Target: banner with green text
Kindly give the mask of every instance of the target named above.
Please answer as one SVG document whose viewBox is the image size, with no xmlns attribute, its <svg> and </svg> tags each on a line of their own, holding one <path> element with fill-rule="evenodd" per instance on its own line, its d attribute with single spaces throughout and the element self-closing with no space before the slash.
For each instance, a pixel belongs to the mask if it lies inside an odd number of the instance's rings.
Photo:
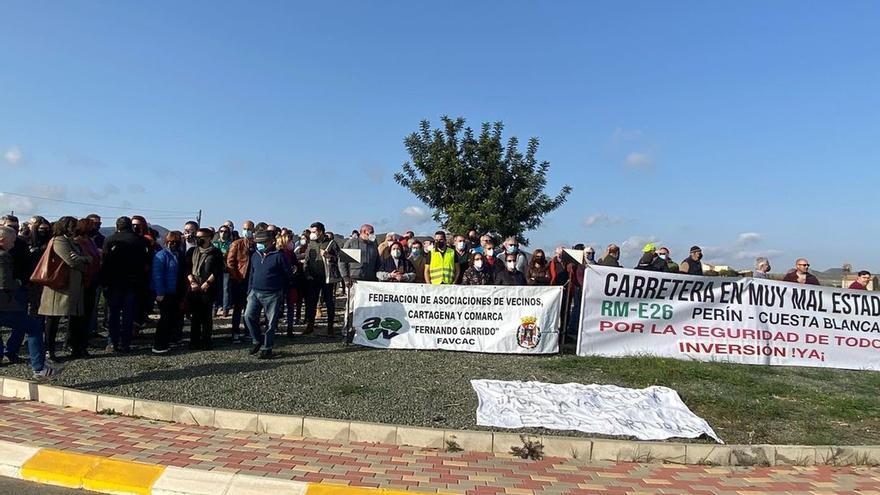
<svg viewBox="0 0 880 495">
<path fill-rule="evenodd" d="M 880 293 L 815 286 L 750 278 L 730 278 L 695 276 L 588 265 L 585 277 L 577 354 L 614 357 L 640 355 L 649 355 L 689 360 L 718 361 L 752 364 L 880 370 Z"/>
<path fill-rule="evenodd" d="M 438 349 L 475 352 L 541 354 L 558 352 L 558 327 L 562 298 L 562 287 L 455 286 L 400 283 L 359 282 L 354 286 L 352 323 L 355 330 L 354 343 L 371 347 L 399 349 Z"/>
</svg>

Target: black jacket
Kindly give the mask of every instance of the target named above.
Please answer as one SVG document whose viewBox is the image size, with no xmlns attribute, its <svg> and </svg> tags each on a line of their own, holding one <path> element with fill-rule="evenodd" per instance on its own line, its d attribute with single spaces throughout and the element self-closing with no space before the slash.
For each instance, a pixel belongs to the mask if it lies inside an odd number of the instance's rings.
<svg viewBox="0 0 880 495">
<path fill-rule="evenodd" d="M 512 272 L 506 269 L 496 273 L 494 279 L 494 284 L 502 286 L 523 286 L 527 285 L 526 278 L 522 272 L 516 271 Z"/>
<path fill-rule="evenodd" d="M 197 293 L 206 296 L 209 300 L 213 301 L 217 300 L 221 290 L 223 282 L 223 273 L 225 265 L 225 259 L 221 251 L 217 248 L 212 246 L 210 250 L 205 254 L 205 259 L 198 268 L 198 272 L 197 279 L 200 284 L 208 280 L 209 276 L 214 274 L 214 281 L 209 287 L 207 293 Z M 186 281 L 192 273 L 193 269 L 193 255 L 198 248 L 190 248 L 184 257 L 184 263 L 183 276 Z"/>
<path fill-rule="evenodd" d="M 135 289 L 145 287 L 149 282 L 149 273 L 151 261 L 150 242 L 133 232 L 117 232 L 106 239 L 102 259 L 102 279 L 105 286 L 109 288 Z"/>
</svg>

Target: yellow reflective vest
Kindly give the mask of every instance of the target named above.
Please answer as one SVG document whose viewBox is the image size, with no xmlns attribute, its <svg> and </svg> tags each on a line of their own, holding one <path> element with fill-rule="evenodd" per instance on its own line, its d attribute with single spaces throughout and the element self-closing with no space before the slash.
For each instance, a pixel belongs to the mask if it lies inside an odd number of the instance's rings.
<svg viewBox="0 0 880 495">
<path fill-rule="evenodd" d="M 443 254 L 436 250 L 431 253 L 429 273 L 432 285 L 438 285 L 443 284 L 450 285 L 454 283 L 455 259 L 455 249 L 447 248 Z"/>
</svg>

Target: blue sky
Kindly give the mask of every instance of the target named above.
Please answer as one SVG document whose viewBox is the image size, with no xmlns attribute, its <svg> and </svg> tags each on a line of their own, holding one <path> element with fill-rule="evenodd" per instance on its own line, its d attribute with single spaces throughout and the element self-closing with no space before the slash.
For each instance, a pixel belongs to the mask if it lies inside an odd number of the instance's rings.
<svg viewBox="0 0 880 495">
<path fill-rule="evenodd" d="M 252 218 L 300 228 L 317 219 L 339 233 L 371 221 L 380 230 L 434 231 L 424 206 L 391 178 L 407 157 L 402 141 L 424 118 L 438 124 L 440 115 L 464 116 L 473 127 L 484 121 L 504 121 L 507 136 L 540 137 L 539 158 L 551 161 L 550 192 L 567 183 L 575 187 L 567 204 L 547 217 L 543 227 L 529 234 L 533 248 L 584 242 L 598 246 L 621 242 L 629 264 L 643 241 L 653 239 L 671 247 L 674 259 L 684 258 L 690 244 L 702 245 L 708 260 L 748 268 L 757 254 L 769 254 L 777 270 L 793 264 L 794 257 L 806 255 L 819 270 L 848 262 L 880 269 L 871 237 L 880 227 L 871 192 L 880 175 L 877 147 L 880 136 L 878 2 L 442 2 L 73 2 L 5 1 L 0 6 L 0 163 L 2 191 L 134 209 L 98 208 L 7 195 L 0 197 L 0 208 L 57 215 L 95 210 L 109 217 L 143 211 L 149 220 L 170 227 L 182 225 L 185 213 L 203 209 L 206 223 Z"/>
</svg>

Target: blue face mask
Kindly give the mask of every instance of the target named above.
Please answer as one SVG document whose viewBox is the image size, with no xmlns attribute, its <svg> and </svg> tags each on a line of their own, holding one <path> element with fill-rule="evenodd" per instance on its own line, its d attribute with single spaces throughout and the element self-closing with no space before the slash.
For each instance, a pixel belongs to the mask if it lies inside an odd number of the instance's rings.
<svg viewBox="0 0 880 495">
<path fill-rule="evenodd" d="M 255 233 L 251 230 L 245 230 L 243 231 L 244 237 L 245 237 L 249 239 L 253 238 L 254 234 Z"/>
<path fill-rule="evenodd" d="M 420 256 L 422 251 L 421 248 L 413 248 L 412 251 L 412 256 L 416 257 Z"/>
<path fill-rule="evenodd" d="M 257 242 L 256 247 L 259 252 L 264 252 L 266 249 L 266 244 L 262 243 L 258 243 Z"/>
<path fill-rule="evenodd" d="M 511 253 L 511 254 L 519 252 L 518 251 L 518 246 L 516 245 L 510 245 L 506 247 L 506 249 L 507 253 Z"/>
</svg>

